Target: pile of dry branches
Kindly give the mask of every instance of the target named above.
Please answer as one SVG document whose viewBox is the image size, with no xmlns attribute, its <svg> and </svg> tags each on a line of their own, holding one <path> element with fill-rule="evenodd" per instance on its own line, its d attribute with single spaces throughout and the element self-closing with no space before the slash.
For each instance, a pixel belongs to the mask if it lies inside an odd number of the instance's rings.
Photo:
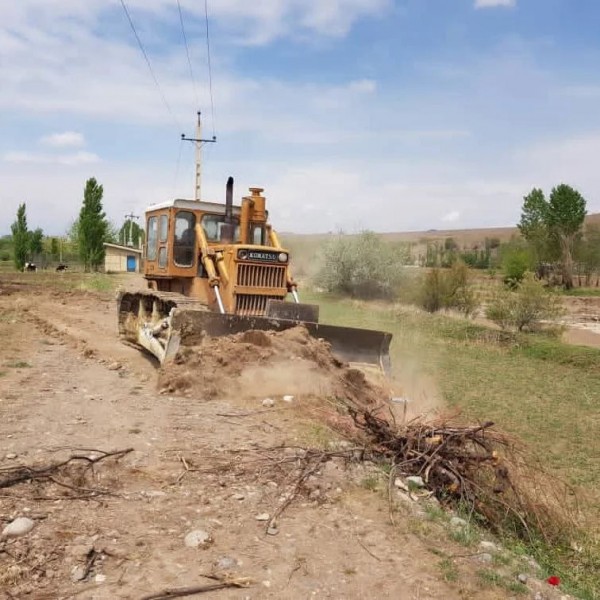
<svg viewBox="0 0 600 600">
<path fill-rule="evenodd" d="M 566 485 L 547 473 L 539 463 L 535 464 L 526 458 L 523 449 L 510 437 L 494 429 L 494 423 L 488 422 L 475 426 L 460 426 L 447 421 L 427 422 L 417 419 L 400 426 L 373 412 L 349 409 L 360 438 L 367 441 L 370 453 L 391 466 L 391 479 L 396 476 L 421 476 L 426 486 L 444 506 L 460 507 L 476 515 L 490 528 L 498 532 L 508 532 L 530 540 L 541 537 L 549 542 L 563 541 L 574 526 L 574 512 L 570 507 L 572 503 L 572 492 Z"/>
</svg>

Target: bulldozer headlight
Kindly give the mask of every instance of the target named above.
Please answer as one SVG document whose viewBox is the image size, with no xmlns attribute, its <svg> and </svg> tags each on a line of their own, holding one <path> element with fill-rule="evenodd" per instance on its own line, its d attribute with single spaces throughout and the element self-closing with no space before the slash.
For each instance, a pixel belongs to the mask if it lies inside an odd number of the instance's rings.
<svg viewBox="0 0 600 600">
<path fill-rule="evenodd" d="M 284 263 L 288 261 L 288 254 L 284 252 L 281 252 L 278 256 L 278 261 Z"/>
<path fill-rule="evenodd" d="M 246 250 L 240 250 L 238 253 L 238 259 L 242 260 L 246 260 L 248 257 L 248 251 Z"/>
</svg>

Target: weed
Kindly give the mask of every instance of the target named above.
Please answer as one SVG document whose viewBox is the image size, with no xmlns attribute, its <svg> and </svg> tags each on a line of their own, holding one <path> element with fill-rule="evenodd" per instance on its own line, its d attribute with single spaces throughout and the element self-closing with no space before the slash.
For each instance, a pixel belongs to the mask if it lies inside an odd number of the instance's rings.
<svg viewBox="0 0 600 600">
<path fill-rule="evenodd" d="M 471 546 L 479 540 L 480 536 L 479 532 L 473 527 L 469 525 L 463 527 L 452 529 L 449 534 L 450 539 L 466 547 Z"/>
<path fill-rule="evenodd" d="M 24 361 L 14 361 L 16 362 L 7 363 L 5 366 L 12 368 L 19 368 L 17 369 L 24 368 L 31 368 L 32 365 Z"/>
<path fill-rule="evenodd" d="M 368 490 L 373 491 L 377 491 L 380 483 L 380 479 L 376 474 L 372 474 L 365 477 L 361 482 L 362 487 Z"/>
<path fill-rule="evenodd" d="M 357 574 L 358 570 L 354 567 L 348 567 L 343 570 L 344 574 L 349 576 Z"/>
<path fill-rule="evenodd" d="M 507 578 L 491 569 L 480 569 L 476 574 L 480 582 L 484 587 L 489 586 L 494 586 L 499 587 L 517 594 L 524 594 L 528 592 L 528 588 L 524 585 L 517 581 L 507 580 Z"/>
<path fill-rule="evenodd" d="M 446 558 L 438 563 L 438 567 L 439 567 L 442 574 L 443 579 L 448 582 L 456 582 L 459 576 L 459 572 L 456 566 L 450 558 Z"/>
<path fill-rule="evenodd" d="M 0 377 L 3 377 L 7 375 L 7 371 L 0 371 Z"/>
</svg>

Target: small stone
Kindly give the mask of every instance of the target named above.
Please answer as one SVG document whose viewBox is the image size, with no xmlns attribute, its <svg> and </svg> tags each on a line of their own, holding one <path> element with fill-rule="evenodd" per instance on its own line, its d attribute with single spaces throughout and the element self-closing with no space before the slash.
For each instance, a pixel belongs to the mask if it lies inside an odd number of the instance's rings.
<svg viewBox="0 0 600 600">
<path fill-rule="evenodd" d="M 237 568 L 239 564 L 237 560 L 231 557 L 224 556 L 220 558 L 216 563 L 216 567 L 221 570 L 229 570 Z"/>
<path fill-rule="evenodd" d="M 467 527 L 468 523 L 463 519 L 459 517 L 452 517 L 450 521 L 450 525 L 453 527 L 458 528 L 462 528 Z"/>
<path fill-rule="evenodd" d="M 491 563 L 493 559 L 492 555 L 488 553 L 483 553 L 479 554 L 478 559 L 480 562 L 487 563 Z"/>
<path fill-rule="evenodd" d="M 534 597 L 534 600 L 545 600 L 544 595 L 539 591 L 537 591 Z"/>
<path fill-rule="evenodd" d="M 115 371 L 121 369 L 121 364 L 117 362 L 113 362 L 108 365 L 108 370 Z"/>
<path fill-rule="evenodd" d="M 278 535 L 279 531 L 280 530 L 276 527 L 274 526 L 267 528 L 267 534 L 273 536 Z"/>
<path fill-rule="evenodd" d="M 294 401 L 294 396 L 292 395 L 284 395 L 282 399 L 285 402 L 290 403 Z"/>
<path fill-rule="evenodd" d="M 406 492 L 410 491 L 409 490 L 408 487 L 401 478 L 395 478 L 394 483 L 395 487 L 396 487 Z"/>
<path fill-rule="evenodd" d="M 238 501 L 242 501 L 245 499 L 245 495 L 240 493 L 235 493 L 237 494 L 233 494 L 232 498 Z"/>
<path fill-rule="evenodd" d="M 102 583 L 106 581 L 106 575 L 102 574 L 96 574 L 95 578 L 95 582 L 98 583 Z"/>
<path fill-rule="evenodd" d="M 5 527 L 2 533 L 2 537 L 13 538 L 20 537 L 27 534 L 33 529 L 35 525 L 34 521 L 26 517 L 18 517 Z"/>
<path fill-rule="evenodd" d="M 71 574 L 71 580 L 74 582 L 78 582 L 84 580 L 86 576 L 86 572 L 84 567 L 82 566 L 77 566 L 72 569 Z"/>
<path fill-rule="evenodd" d="M 17 458 L 17 454 L 13 453 L 8 453 L 10 454 L 6 454 L 5 458 L 11 460 L 12 460 Z"/>
<path fill-rule="evenodd" d="M 262 581 L 262 585 L 267 588 L 270 588 L 271 586 L 271 582 L 267 580 L 263 580 L 265 581 Z"/>
<path fill-rule="evenodd" d="M 485 552 L 490 553 L 497 553 L 498 551 L 498 547 L 493 542 L 487 541 L 481 541 L 479 544 L 479 549 Z"/>
<path fill-rule="evenodd" d="M 211 537 L 209 533 L 203 530 L 194 530 L 185 535 L 184 542 L 187 547 L 194 548 L 203 547 L 209 545 L 212 541 Z"/>
<path fill-rule="evenodd" d="M 520 573 L 517 577 L 517 578 L 520 583 L 525 585 L 526 584 L 528 580 L 528 576 L 526 574 L 522 573 Z"/>
<path fill-rule="evenodd" d="M 273 407 L 275 403 L 273 399 L 269 398 L 265 398 L 262 402 L 262 406 L 267 407 Z"/>
<path fill-rule="evenodd" d="M 255 516 L 255 520 L 264 522 L 269 520 L 270 519 L 270 515 L 267 513 L 262 513 Z"/>
<path fill-rule="evenodd" d="M 425 484 L 423 479 L 419 476 L 410 476 L 406 478 L 406 481 L 408 485 L 414 487 L 421 488 L 425 487 Z"/>
</svg>

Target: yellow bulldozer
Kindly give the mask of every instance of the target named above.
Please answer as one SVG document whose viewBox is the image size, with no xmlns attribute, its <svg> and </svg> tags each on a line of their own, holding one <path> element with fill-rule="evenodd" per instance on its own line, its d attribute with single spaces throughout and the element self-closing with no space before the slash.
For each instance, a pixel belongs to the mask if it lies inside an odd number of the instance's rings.
<svg viewBox="0 0 600 600">
<path fill-rule="evenodd" d="M 319 323 L 319 306 L 300 302 L 296 283 L 290 273 L 290 253 L 281 243 L 269 220 L 262 188 L 254 188 L 236 205 L 233 201 L 233 180 L 231 176 L 227 182 L 225 203 L 178 199 L 149 207 L 145 216 L 144 276 L 147 282 L 147 289 L 134 292 L 121 292 L 118 298 L 119 331 L 122 338 L 150 352 L 163 364 L 173 359 L 181 347 L 200 345 L 204 336 L 222 336 L 249 330 L 282 330 L 303 324 L 311 335 L 329 341 L 333 353 L 342 361 L 375 366 L 388 375 L 390 368 L 389 348 L 392 334 L 378 331 L 333 326 Z"/>
</svg>

